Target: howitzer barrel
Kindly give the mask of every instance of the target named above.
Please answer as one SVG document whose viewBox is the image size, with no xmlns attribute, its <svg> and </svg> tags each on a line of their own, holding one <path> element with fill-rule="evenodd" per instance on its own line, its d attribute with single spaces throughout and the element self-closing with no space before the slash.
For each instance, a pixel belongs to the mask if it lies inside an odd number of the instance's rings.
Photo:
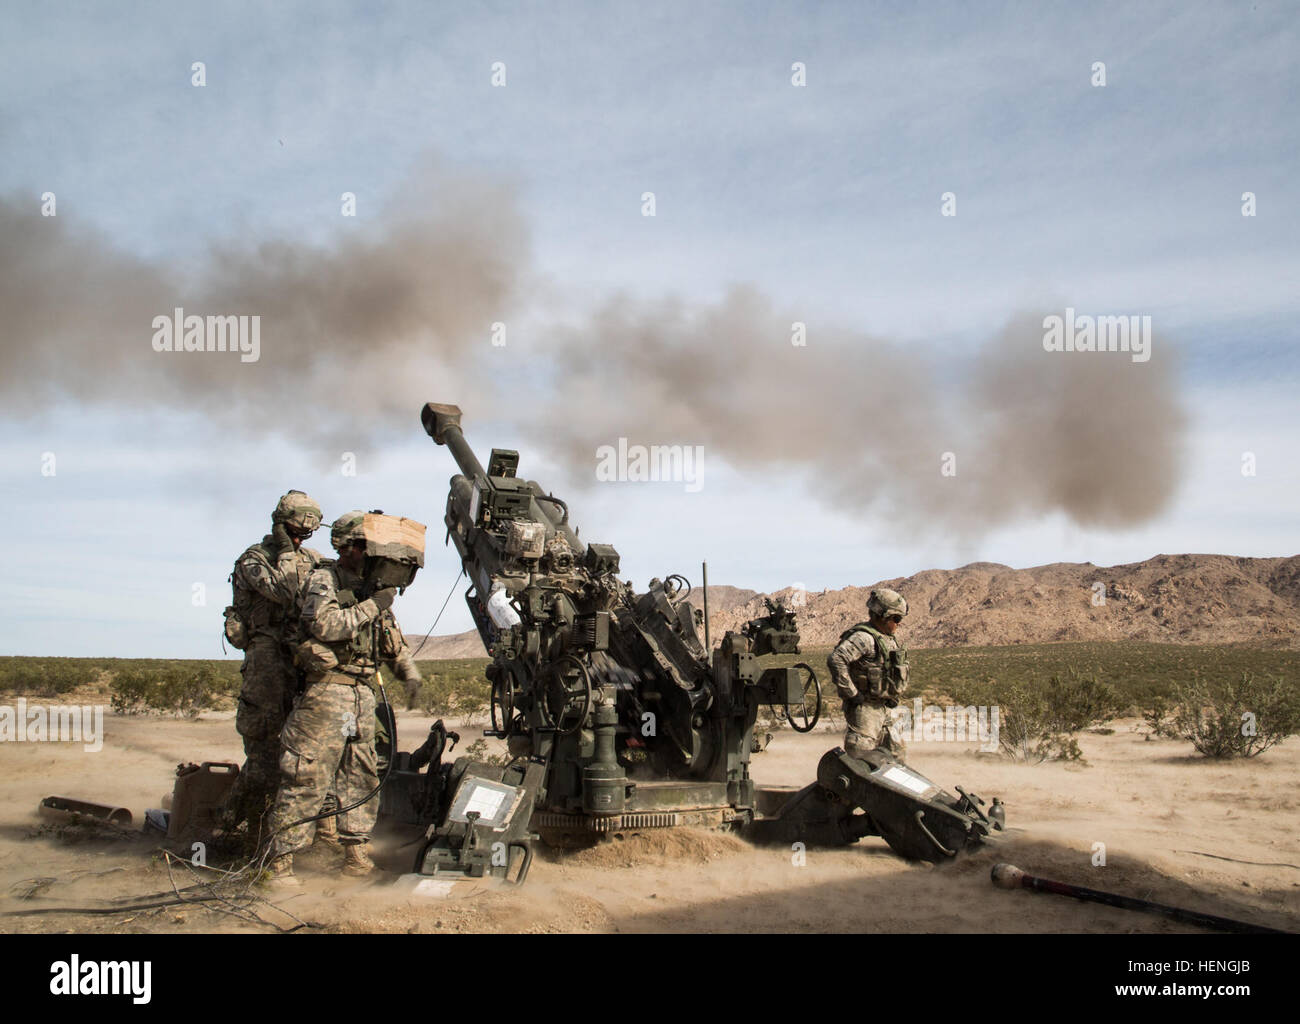
<svg viewBox="0 0 1300 1024">
<path fill-rule="evenodd" d="M 448 447 L 463 474 L 475 481 L 483 481 L 487 478 L 484 469 L 465 439 L 460 427 L 461 409 L 456 405 L 426 403 L 421 412 L 421 421 L 426 432 L 436 443 Z"/>
</svg>

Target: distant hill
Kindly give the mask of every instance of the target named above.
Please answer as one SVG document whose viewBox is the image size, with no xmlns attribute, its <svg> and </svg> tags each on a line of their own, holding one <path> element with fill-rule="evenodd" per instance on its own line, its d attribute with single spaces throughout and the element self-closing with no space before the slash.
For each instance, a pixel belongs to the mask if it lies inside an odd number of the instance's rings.
<svg viewBox="0 0 1300 1024">
<path fill-rule="evenodd" d="M 1159 555 L 1145 561 L 1110 567 L 1081 563 L 1058 563 L 1019 570 L 995 563 L 974 563 L 954 570 L 929 570 L 864 586 L 806 594 L 804 607 L 796 608 L 804 646 L 831 646 L 846 626 L 866 618 L 865 603 L 873 586 L 885 585 L 901 592 L 910 604 L 902 632 L 909 647 L 935 647 L 1123 639 L 1171 643 L 1250 643 L 1271 647 L 1300 647 L 1300 557 L 1262 558 L 1191 554 Z M 760 597 L 725 612 L 711 608 L 711 627 L 716 637 L 764 611 Z M 773 594 L 790 602 L 797 597 L 788 589 Z"/>
<path fill-rule="evenodd" d="M 472 629 L 462 633 L 438 636 L 431 635 L 426 639 L 415 636 L 406 636 L 407 642 L 413 652 L 420 648 L 416 655 L 417 660 L 447 660 L 488 657 L 477 630 Z"/>
<path fill-rule="evenodd" d="M 802 599 L 788 588 L 770 595 L 794 603 L 804 648 L 831 646 L 847 626 L 866 618 L 865 604 L 872 587 L 884 585 L 902 592 L 910 606 L 901 634 L 909 647 L 928 647 L 1109 640 L 1213 644 L 1244 642 L 1266 647 L 1300 648 L 1300 557 L 1254 558 L 1207 554 L 1159 555 L 1141 562 L 1103 568 L 1089 563 L 1056 563 L 1021 570 L 986 561 L 948 570 L 934 569 L 858 587 L 807 593 Z M 715 644 L 727 631 L 764 612 L 761 592 L 726 586 L 709 587 L 710 627 Z M 486 656 L 475 631 L 430 639 L 419 657 L 457 658 Z"/>
</svg>

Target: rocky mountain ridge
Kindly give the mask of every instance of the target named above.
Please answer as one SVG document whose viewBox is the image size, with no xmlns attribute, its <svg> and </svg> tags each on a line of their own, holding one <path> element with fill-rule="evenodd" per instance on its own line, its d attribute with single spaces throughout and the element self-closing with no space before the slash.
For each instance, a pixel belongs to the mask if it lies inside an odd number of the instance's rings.
<svg viewBox="0 0 1300 1024">
<path fill-rule="evenodd" d="M 728 629 L 738 630 L 746 620 L 764 614 L 763 597 L 780 598 L 797 613 L 804 648 L 832 646 L 846 627 L 867 617 L 865 607 L 871 588 L 883 585 L 902 592 L 910 604 L 901 635 L 909 647 L 921 648 L 1077 641 L 1124 640 L 1197 644 L 1249 643 L 1263 647 L 1300 647 L 1300 556 L 1261 558 L 1208 554 L 1159 555 L 1143 561 L 1104 568 L 1088 563 L 1058 563 L 1022 569 L 984 561 L 949 570 L 932 569 L 863 586 L 804 593 L 787 588 L 768 595 L 736 587 L 710 586 L 710 628 L 715 644 Z M 475 631 L 429 639 L 419 658 L 483 657 L 485 653 Z"/>
</svg>

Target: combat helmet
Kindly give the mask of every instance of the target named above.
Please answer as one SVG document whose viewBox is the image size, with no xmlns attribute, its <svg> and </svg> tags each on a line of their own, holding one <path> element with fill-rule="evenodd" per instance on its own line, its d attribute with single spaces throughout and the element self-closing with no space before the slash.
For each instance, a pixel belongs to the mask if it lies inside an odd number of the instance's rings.
<svg viewBox="0 0 1300 1024">
<path fill-rule="evenodd" d="M 304 538 L 311 535 L 322 523 L 322 513 L 318 503 L 300 490 L 289 490 L 279 501 L 272 515 L 272 523 L 283 523 L 288 530 Z"/>
<path fill-rule="evenodd" d="M 882 618 L 894 615 L 905 617 L 908 612 L 908 606 L 904 597 L 896 591 L 886 588 L 879 588 L 871 591 L 867 604 L 868 611 Z"/>
<path fill-rule="evenodd" d="M 344 514 L 334 521 L 331 527 L 330 536 L 331 544 L 337 552 L 343 545 L 356 540 L 364 540 L 363 528 L 365 513 L 359 510 L 353 510 Z"/>
</svg>

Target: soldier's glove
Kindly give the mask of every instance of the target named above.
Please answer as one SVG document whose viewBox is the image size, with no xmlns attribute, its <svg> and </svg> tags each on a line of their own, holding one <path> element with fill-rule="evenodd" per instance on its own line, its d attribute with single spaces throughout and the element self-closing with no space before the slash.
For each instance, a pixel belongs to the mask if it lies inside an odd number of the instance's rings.
<svg viewBox="0 0 1300 1024">
<path fill-rule="evenodd" d="M 393 605 L 397 592 L 397 587 L 386 587 L 375 592 L 371 597 L 381 613 L 387 611 Z"/>
<path fill-rule="evenodd" d="M 865 697 L 860 690 L 859 692 L 852 697 L 846 699 L 845 703 L 853 707 L 861 705 L 865 702 Z"/>
<path fill-rule="evenodd" d="M 293 545 L 292 540 L 284 523 L 275 523 L 271 534 L 272 540 L 272 548 L 279 553 L 293 550 Z"/>
</svg>

